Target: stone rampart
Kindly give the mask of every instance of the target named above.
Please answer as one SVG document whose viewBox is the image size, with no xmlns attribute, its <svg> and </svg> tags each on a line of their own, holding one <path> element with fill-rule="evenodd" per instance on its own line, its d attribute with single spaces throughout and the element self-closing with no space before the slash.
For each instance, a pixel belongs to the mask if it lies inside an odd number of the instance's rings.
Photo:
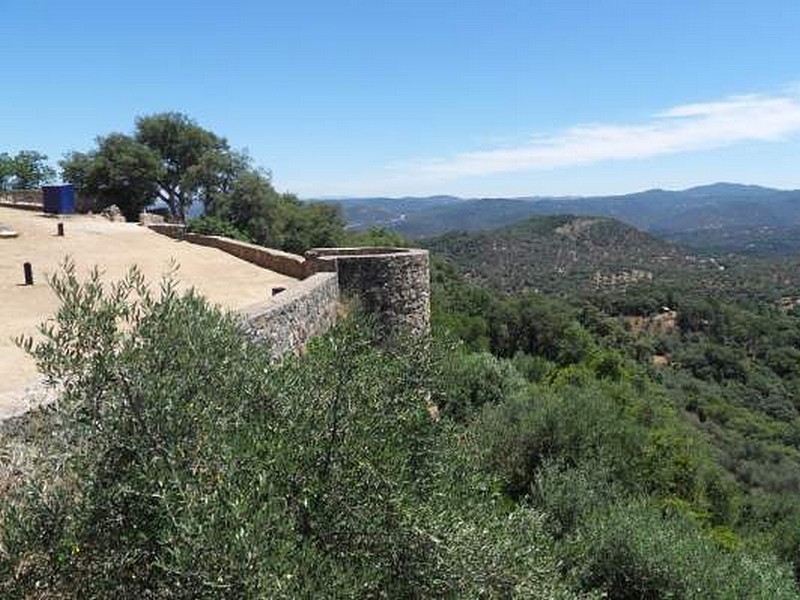
<svg viewBox="0 0 800 600">
<path fill-rule="evenodd" d="M 185 225 L 166 223 L 151 223 L 145 225 L 151 230 L 157 233 L 176 239 L 183 239 L 185 232 Z"/>
<path fill-rule="evenodd" d="M 282 274 L 301 279 L 307 275 L 305 259 L 301 256 L 282 251 L 218 236 L 209 236 L 191 233 L 187 233 L 184 239 L 195 244 L 213 247 L 246 261 Z"/>
<path fill-rule="evenodd" d="M 382 337 L 389 338 L 401 333 L 422 334 L 428 333 L 430 326 L 430 296 L 429 259 L 427 250 L 401 248 L 317 248 L 306 253 L 310 271 L 319 272 L 336 272 L 342 297 L 356 298 L 365 312 L 375 316 Z"/>
<path fill-rule="evenodd" d="M 256 338 L 268 341 L 277 356 L 290 350 L 299 351 L 303 349 L 308 338 L 323 333 L 336 321 L 336 305 L 340 299 L 355 300 L 364 312 L 374 316 L 380 340 L 389 340 L 400 334 L 428 334 L 430 327 L 430 296 L 429 259 L 427 250 L 389 247 L 381 248 L 318 248 L 308 251 L 304 257 L 223 237 L 187 233 L 183 225 L 169 224 L 151 224 L 149 229 L 174 238 L 201 245 L 213 247 L 265 268 L 302 280 L 274 298 L 244 311 L 248 329 Z"/>
<path fill-rule="evenodd" d="M 337 317 L 339 297 L 339 290 L 336 273 L 318 273 L 309 277 L 267 301 L 250 306 L 240 311 L 245 331 L 253 338 L 268 344 L 272 355 L 276 358 L 288 353 L 303 352 L 311 338 L 325 333 L 333 326 Z"/>
<path fill-rule="evenodd" d="M 174 224 L 151 224 L 148 228 L 159 233 L 195 244 L 217 248 L 240 259 L 288 276 L 302 279 L 311 273 L 307 271 L 305 257 L 262 246 L 219 236 L 206 235 L 186 232 L 184 225 Z"/>
<path fill-rule="evenodd" d="M 34 189 L 30 190 L 12 190 L 0 192 L 0 206 L 39 211 L 43 210 L 43 197 L 41 189 Z"/>
</svg>

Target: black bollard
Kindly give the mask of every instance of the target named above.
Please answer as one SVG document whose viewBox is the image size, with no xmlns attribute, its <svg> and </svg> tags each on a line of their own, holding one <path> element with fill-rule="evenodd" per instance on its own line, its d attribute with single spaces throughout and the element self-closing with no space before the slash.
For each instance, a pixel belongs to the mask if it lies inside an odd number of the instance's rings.
<svg viewBox="0 0 800 600">
<path fill-rule="evenodd" d="M 64 235 L 64 224 L 60 222 L 59 222 L 57 226 L 57 234 L 58 236 L 63 237 Z"/>
<path fill-rule="evenodd" d="M 24 270 L 25 285 L 33 285 L 34 282 L 33 277 L 32 264 L 26 261 L 23 266 Z"/>
</svg>

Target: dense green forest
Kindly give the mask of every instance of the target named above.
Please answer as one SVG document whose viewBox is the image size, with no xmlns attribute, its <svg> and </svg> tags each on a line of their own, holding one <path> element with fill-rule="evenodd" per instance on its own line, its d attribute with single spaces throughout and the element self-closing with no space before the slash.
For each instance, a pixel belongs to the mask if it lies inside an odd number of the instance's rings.
<svg viewBox="0 0 800 600">
<path fill-rule="evenodd" d="M 473 281 L 503 292 L 533 291 L 574 293 L 575 291 L 626 283 L 640 279 L 660 278 L 680 267 L 683 273 L 699 271 L 704 274 L 712 270 L 707 262 L 699 262 L 686 251 L 614 219 L 560 215 L 531 218 L 497 230 L 476 233 L 452 232 L 437 238 L 422 240 L 421 244 L 440 256 L 450 259 Z"/>
<path fill-rule="evenodd" d="M 564 215 L 530 218 L 506 227 L 486 232 L 454 232 L 416 242 L 450 261 L 470 281 L 498 292 L 509 293 L 536 291 L 569 299 L 611 295 L 617 304 L 628 303 L 626 310 L 644 314 L 666 304 L 674 304 L 672 298 L 684 295 L 721 295 L 738 300 L 754 299 L 776 304 L 800 296 L 800 257 L 791 253 L 765 257 L 722 252 L 699 252 L 665 241 L 613 219 Z"/>
<path fill-rule="evenodd" d="M 597 253 L 590 243 L 574 271 L 566 273 L 549 296 L 526 291 L 503 295 L 514 276 L 546 279 L 558 265 L 540 250 L 531 229 L 544 227 L 537 219 L 501 231 L 495 240 L 488 234 L 446 236 L 433 241 L 432 247 L 446 250 L 455 260 L 437 260 L 433 281 L 437 296 L 437 318 L 474 350 L 483 350 L 504 358 L 531 381 L 549 383 L 566 375 L 591 381 L 586 366 L 602 364 L 617 379 L 635 381 L 684 428 L 691 441 L 720 476 L 705 508 L 681 494 L 671 499 L 707 526 L 712 537 L 721 534 L 738 550 L 757 548 L 769 551 L 791 564 L 796 576 L 800 575 L 800 454 L 797 447 L 800 440 L 800 314 L 795 305 L 798 296 L 796 259 L 788 256 L 774 261 L 726 255 L 726 269 L 706 268 L 704 276 L 697 262 L 654 269 L 655 278 L 613 286 L 587 286 L 585 266 Z M 495 242 L 518 259 L 504 268 L 505 259 L 478 252 L 482 260 L 474 264 L 465 259 L 478 248 Z M 625 237 L 605 236 L 599 246 L 625 247 Z M 456 264 L 464 265 L 463 270 L 489 289 L 462 282 Z M 515 248 L 513 235 L 524 232 Z M 688 461 L 680 471 L 691 473 Z M 670 483 L 673 492 L 682 488 Z"/>
<path fill-rule="evenodd" d="M 385 349 L 372 345 L 369 321 L 353 314 L 299 357 L 272 364 L 266 350 L 243 337 L 234 320 L 165 282 L 159 293 L 149 292 L 137 272 L 112 289 L 96 278 L 80 283 L 69 269 L 53 282 L 64 304 L 43 342 L 27 345 L 46 374 L 64 383 L 64 399 L 4 432 L 0 487 L 0 589 L 6 597 L 239 598 L 243 597 L 538 598 L 797 598 L 800 575 L 800 314 L 785 300 L 794 290 L 788 261 L 719 270 L 678 263 L 661 277 L 618 286 L 582 286 L 583 270 L 548 293 L 492 287 L 494 279 L 460 269 L 455 251 L 432 259 L 433 335 Z M 647 245 L 649 239 L 603 223 L 589 247 Z M 355 244 L 405 243 L 395 235 L 373 230 L 344 241 Z M 534 243 L 535 254 L 513 250 L 519 273 L 543 255 Z M 618 262 L 622 255 L 601 252 L 595 256 Z"/>
</svg>

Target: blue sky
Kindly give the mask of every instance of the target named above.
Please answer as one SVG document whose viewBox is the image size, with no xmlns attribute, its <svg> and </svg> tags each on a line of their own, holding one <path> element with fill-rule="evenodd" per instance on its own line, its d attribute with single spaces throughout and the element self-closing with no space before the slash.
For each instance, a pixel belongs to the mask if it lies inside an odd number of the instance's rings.
<svg viewBox="0 0 800 600">
<path fill-rule="evenodd" d="M 272 171 L 276 187 L 306 196 L 459 194 L 463 196 L 616 193 L 655 187 L 677 188 L 723 180 L 800 189 L 800 3 L 796 0 L 469 1 L 403 0 L 292 2 L 0 0 L 2 83 L 0 87 L 0 151 L 40 149 L 56 160 L 69 150 L 89 150 L 96 135 L 131 130 L 135 116 L 168 110 L 181 110 L 250 153 L 258 164 Z"/>
</svg>

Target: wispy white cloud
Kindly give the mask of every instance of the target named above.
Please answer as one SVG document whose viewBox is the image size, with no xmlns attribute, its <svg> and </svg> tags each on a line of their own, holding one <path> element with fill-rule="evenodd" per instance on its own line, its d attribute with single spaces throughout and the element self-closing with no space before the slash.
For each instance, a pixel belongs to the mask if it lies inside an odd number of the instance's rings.
<svg viewBox="0 0 800 600">
<path fill-rule="evenodd" d="M 463 152 L 448 158 L 424 159 L 393 166 L 394 174 L 401 178 L 408 177 L 430 181 L 445 181 L 465 177 L 560 168 L 614 160 L 640 159 L 669 154 L 718 148 L 749 141 L 778 141 L 800 131 L 800 94 L 797 89 L 779 94 L 757 94 L 728 97 L 718 101 L 680 105 L 655 114 L 645 122 L 628 124 L 591 124 L 575 126 L 551 135 L 536 136 L 516 145 L 478 151 Z"/>
</svg>

